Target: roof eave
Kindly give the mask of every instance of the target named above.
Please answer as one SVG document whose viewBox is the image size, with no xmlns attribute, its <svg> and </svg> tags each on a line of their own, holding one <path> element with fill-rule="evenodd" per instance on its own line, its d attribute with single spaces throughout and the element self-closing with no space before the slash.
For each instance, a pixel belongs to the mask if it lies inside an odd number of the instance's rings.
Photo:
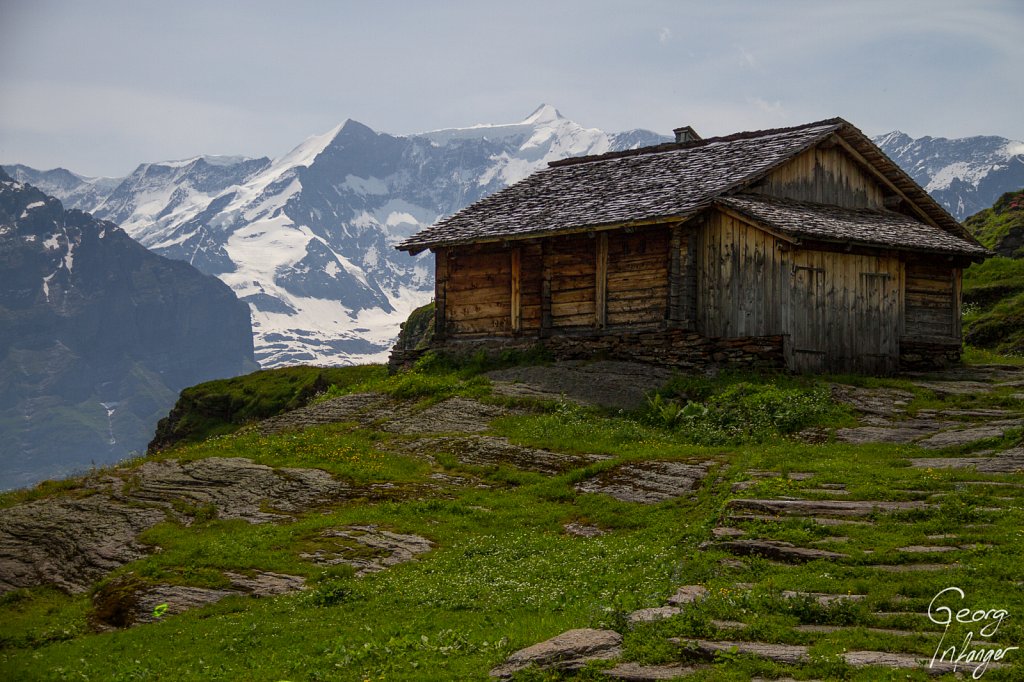
<svg viewBox="0 0 1024 682">
<path fill-rule="evenodd" d="M 627 221 L 591 224 L 566 228 L 550 229 L 541 229 L 513 234 L 495 235 L 487 235 L 473 238 L 438 240 L 414 244 L 401 243 L 394 248 L 415 255 L 427 249 L 444 248 L 461 245 L 521 241 L 566 235 L 591 233 L 663 224 L 684 223 L 705 210 L 706 204 L 685 213 L 650 217 Z"/>
</svg>

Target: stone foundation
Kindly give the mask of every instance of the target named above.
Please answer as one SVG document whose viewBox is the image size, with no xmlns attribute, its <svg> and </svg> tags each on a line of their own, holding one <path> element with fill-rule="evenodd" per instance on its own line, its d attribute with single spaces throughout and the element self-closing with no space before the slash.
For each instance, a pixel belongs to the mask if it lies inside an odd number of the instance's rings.
<svg viewBox="0 0 1024 682">
<path fill-rule="evenodd" d="M 915 371 L 940 369 L 956 365 L 960 363 L 962 348 L 961 344 L 956 342 L 922 341 L 900 339 L 900 369 Z"/>
<path fill-rule="evenodd" d="M 784 368 L 783 336 L 747 337 L 730 339 L 705 337 L 695 332 L 674 329 L 629 332 L 611 332 L 587 335 L 560 335 L 542 339 L 532 338 L 505 338 L 449 339 L 443 344 L 431 344 L 431 349 L 462 356 L 469 356 L 481 351 L 494 355 L 513 350 L 525 351 L 539 345 L 555 360 L 586 360 L 598 358 L 641 362 L 693 370 L 724 366 L 770 368 Z M 388 364 L 393 369 L 410 366 L 429 349 L 408 349 L 395 347 Z"/>
</svg>

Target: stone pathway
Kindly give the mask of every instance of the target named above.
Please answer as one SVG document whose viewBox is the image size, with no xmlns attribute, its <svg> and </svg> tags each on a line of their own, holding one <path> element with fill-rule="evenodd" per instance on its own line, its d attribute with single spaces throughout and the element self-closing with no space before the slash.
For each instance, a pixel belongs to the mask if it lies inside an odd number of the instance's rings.
<svg viewBox="0 0 1024 682">
<path fill-rule="evenodd" d="M 810 604 L 824 614 L 841 612 L 838 622 L 803 620 L 790 627 L 792 639 L 760 641 L 747 609 L 731 611 L 743 616 L 733 619 L 710 618 L 701 637 L 669 637 L 678 659 L 652 666 L 624 661 L 602 672 L 612 680 L 688 679 L 713 663 L 739 656 L 799 668 L 825 660 L 815 654 L 815 643 L 869 635 L 886 645 L 878 650 L 842 650 L 836 658 L 852 669 L 874 667 L 969 677 L 1012 665 L 1019 666 L 1019 651 L 997 652 L 995 643 L 974 642 L 980 652 L 990 651 L 987 661 L 930 661 L 943 630 L 926 619 L 926 603 L 903 597 L 879 602 L 870 594 L 812 592 L 785 585 L 787 572 L 817 561 L 823 576 L 836 570 L 886 580 L 882 576 L 956 570 L 970 565 L 971 552 L 999 549 L 966 540 L 980 524 L 967 524 L 953 532 L 919 534 L 925 540 L 885 549 L 864 545 L 857 529 L 896 520 L 909 536 L 918 523 L 926 528 L 950 491 L 896 490 L 912 500 L 861 499 L 840 483 L 818 481 L 811 472 L 750 471 L 749 479 L 731 485 L 733 497 L 724 501 L 720 521 L 699 549 L 726 555 L 719 562 L 722 571 L 749 571 L 755 562 L 772 567 L 772 585 L 735 583 L 727 590 L 735 603 L 744 603 L 744 597 L 794 604 L 785 613 L 811 615 Z M 952 448 L 1001 435 L 1022 425 L 1019 409 L 954 409 L 944 414 L 923 411 L 914 419 L 906 419 L 903 409 L 914 396 L 905 390 L 844 388 L 838 396 L 860 411 L 863 425 L 841 433 L 841 440 L 918 443 L 924 449 Z M 985 474 L 1024 472 L 1024 446 L 1004 450 L 959 457 L 912 458 L 912 467 L 963 468 L 969 473 L 954 482 L 958 488 L 998 490 L 986 499 L 1001 506 L 977 508 L 992 515 L 1023 498 L 1024 481 L 986 481 Z M 692 616 L 700 619 L 703 600 L 724 600 L 703 585 L 683 585 L 662 604 L 628 613 L 625 628 L 652 628 L 656 622 Z M 577 669 L 587 662 L 586 653 L 559 636 L 511 655 L 517 671 L 529 665 L 558 669 L 563 656 Z M 956 395 L 962 390 L 987 391 L 1010 382 L 1024 382 L 1024 370 L 981 371 L 981 375 L 963 372 L 956 378 L 920 382 L 929 389 Z M 800 543 L 778 537 L 794 528 L 793 521 L 821 527 L 817 538 Z M 755 496 L 766 477 L 788 477 L 783 494 Z M 599 476 L 578 485 L 614 495 L 614 488 Z M 594 636 L 611 643 L 622 632 L 598 631 Z M 619 468 L 617 480 L 636 477 Z M 499 677 L 507 669 L 499 665 L 491 674 Z M 597 659 L 605 660 L 612 655 L 603 651 Z"/>
<path fill-rule="evenodd" d="M 1019 393 L 1010 393 L 1007 398 L 1020 404 L 1011 407 L 937 410 L 921 409 L 912 417 L 907 414 L 906 408 L 914 398 L 914 393 L 900 389 L 855 387 L 846 385 L 834 385 L 832 391 L 833 398 L 854 408 L 860 414 L 860 425 L 836 430 L 835 437 L 839 442 L 860 443 L 876 442 L 916 444 L 924 448 L 937 450 L 967 446 L 988 439 L 1001 437 L 1014 430 L 1024 427 L 1024 401 Z M 1024 385 L 1024 368 L 1008 367 L 971 367 L 948 370 L 942 373 L 910 376 L 915 387 L 932 391 L 936 396 L 987 395 L 1006 394 L 1014 388 Z M 810 440 L 820 439 L 822 434 L 813 429 L 803 434 Z"/>
</svg>

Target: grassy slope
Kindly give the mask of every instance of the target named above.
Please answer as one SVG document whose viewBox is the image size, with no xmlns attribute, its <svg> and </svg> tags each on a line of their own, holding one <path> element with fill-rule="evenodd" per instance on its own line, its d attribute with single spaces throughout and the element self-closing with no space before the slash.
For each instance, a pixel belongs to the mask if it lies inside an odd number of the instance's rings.
<svg viewBox="0 0 1024 682">
<path fill-rule="evenodd" d="M 665 636 L 713 634 L 712 619 L 751 619 L 756 637 L 793 643 L 793 623 L 870 623 L 872 610 L 888 610 L 901 599 L 923 614 L 931 596 L 952 583 L 968 591 L 974 604 L 997 605 L 1024 614 L 1024 594 L 1006 590 L 1007 581 L 1019 579 L 1024 543 L 1005 543 L 1005 537 L 1020 537 L 1024 516 L 1019 505 L 999 515 L 986 514 L 987 495 L 958 484 L 962 473 L 907 468 L 905 458 L 918 452 L 907 446 L 808 445 L 791 441 L 766 422 L 751 430 L 729 426 L 748 414 L 723 405 L 705 415 L 675 417 L 670 409 L 655 410 L 641 420 L 562 405 L 538 413 L 498 420 L 494 431 L 517 442 L 614 456 L 612 460 L 552 477 L 504 469 L 466 467 L 441 454 L 437 465 L 391 452 L 388 442 L 399 437 L 339 424 L 275 436 L 240 433 L 171 448 L 159 457 L 249 456 L 270 465 L 319 466 L 355 483 L 394 480 L 406 494 L 387 502 L 352 501 L 297 516 L 291 524 L 254 526 L 238 521 L 202 520 L 189 527 L 165 522 L 143 537 L 163 550 L 119 570 L 152 581 L 215 586 L 222 583 L 221 570 L 271 570 L 308 576 L 313 588 L 301 594 L 259 600 L 235 598 L 153 624 L 110 634 L 88 632 L 89 596 L 67 596 L 41 589 L 14 592 L 0 601 L 0 679 L 173 680 L 392 680 L 485 679 L 487 670 L 515 650 L 575 627 L 622 627 L 625 614 L 636 608 L 661 605 L 677 584 L 706 583 L 713 594 L 687 617 L 637 627 L 626 634 L 626 658 L 650 662 L 672 660 L 677 653 L 664 643 Z M 996 549 L 978 551 L 961 569 L 881 578 L 857 566 L 815 562 L 794 568 L 754 559 L 747 570 L 722 570 L 722 552 L 697 550 L 719 518 L 733 482 L 746 479 L 749 469 L 814 472 L 810 482 L 767 479 L 743 494 L 754 496 L 827 483 L 845 483 L 852 493 L 882 499 L 907 499 L 902 490 L 946 491 L 941 509 L 907 518 L 885 518 L 874 526 L 848 526 L 841 531 L 897 563 L 907 559 L 896 548 L 925 541 L 926 533 L 964 532 L 964 523 L 988 522 L 968 532 L 972 541 L 995 543 Z M 651 506 L 625 504 L 603 496 L 576 494 L 573 484 L 624 459 L 679 459 L 718 460 L 720 476 L 693 500 L 680 499 Z M 324 528 L 370 523 L 431 538 L 437 549 L 419 560 L 356 580 L 344 569 L 325 569 L 300 559 Z M 757 390 L 758 377 L 727 377 L 716 384 L 678 380 L 665 394 L 701 397 L 732 389 L 748 407 L 776 413 L 803 400 L 808 409 L 789 408 L 784 424 L 845 423 L 846 413 L 823 406 L 812 379 Z M 878 636 L 865 630 L 855 635 L 824 635 L 814 639 L 819 662 L 800 671 L 724 656 L 697 680 L 742 680 L 754 675 L 804 674 L 831 679 L 891 679 L 877 670 L 853 673 L 827 658 L 837 650 L 883 646 Z M 400 395 L 432 399 L 457 393 L 486 396 L 486 380 L 443 370 L 386 378 L 349 368 L 352 390 L 381 389 Z M 871 602 L 825 608 L 779 600 L 778 589 L 870 594 Z M 482 477 L 490 486 L 453 489 L 440 498 L 422 492 L 435 470 Z M 785 538 L 801 543 L 826 537 L 830 530 L 795 521 L 785 524 Z M 581 540 L 562 533 L 563 522 L 585 521 L 611 531 L 602 537 Z M 966 396 L 938 397 L 919 389 L 914 407 L 976 405 Z M 1011 617 L 996 638 L 1009 645 L 1024 642 L 1024 623 Z M 932 634 L 898 640 L 896 646 L 920 652 L 934 645 Z M 898 679 L 931 680 L 923 670 L 899 674 Z M 757 584 L 749 593 L 736 591 L 737 581 Z M 910 629 L 923 627 L 918 619 L 893 624 Z M 984 679 L 1014 679 L 992 670 Z M 678 427 L 680 418 L 702 428 Z"/>
<path fill-rule="evenodd" d="M 1016 356 L 1024 356 L 1024 253 L 1019 251 L 1010 257 L 1003 255 L 991 258 L 982 263 L 973 265 L 964 272 L 963 286 L 965 342 L 974 346 Z M 964 224 L 987 248 L 996 249 L 1011 230 L 1024 232 L 1024 190 L 1004 194 L 990 209 L 986 209 L 967 219 Z"/>
<path fill-rule="evenodd" d="M 964 224 L 979 241 L 987 247 L 994 250 L 1001 250 L 1002 240 L 1012 231 L 1024 231 L 1024 189 L 1013 192 L 1008 192 L 1002 195 L 991 208 L 983 210 L 965 220 Z M 1024 253 L 1009 253 L 1013 257 L 1024 257 Z"/>
</svg>

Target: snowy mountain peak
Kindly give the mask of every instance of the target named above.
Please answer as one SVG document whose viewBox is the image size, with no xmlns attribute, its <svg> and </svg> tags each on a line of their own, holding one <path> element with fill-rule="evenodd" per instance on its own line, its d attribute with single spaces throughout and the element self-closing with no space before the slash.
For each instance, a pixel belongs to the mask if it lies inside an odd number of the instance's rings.
<svg viewBox="0 0 1024 682">
<path fill-rule="evenodd" d="M 222 167 L 232 166 L 252 160 L 250 157 L 238 155 L 198 155 L 187 159 L 162 161 L 149 164 L 143 164 L 143 166 L 159 166 L 173 168 L 182 168 L 194 165 L 201 162 L 211 166 Z"/>
<path fill-rule="evenodd" d="M 354 122 L 350 119 L 344 123 L 340 124 L 323 134 L 311 136 L 283 156 L 273 162 L 273 168 L 278 169 L 302 165 L 308 167 L 323 150 L 333 142 L 343 128 Z"/>
<path fill-rule="evenodd" d="M 978 136 L 954 139 L 927 136 L 914 139 L 898 130 L 872 139 L 878 146 L 960 221 L 993 204 L 1003 192 L 1024 186 L 1024 142 L 993 136 Z"/>
<path fill-rule="evenodd" d="M 521 122 L 522 125 L 535 125 L 545 123 L 550 123 L 565 118 L 554 106 L 547 104 L 541 104 L 538 108 L 533 111 L 528 117 Z"/>
</svg>

